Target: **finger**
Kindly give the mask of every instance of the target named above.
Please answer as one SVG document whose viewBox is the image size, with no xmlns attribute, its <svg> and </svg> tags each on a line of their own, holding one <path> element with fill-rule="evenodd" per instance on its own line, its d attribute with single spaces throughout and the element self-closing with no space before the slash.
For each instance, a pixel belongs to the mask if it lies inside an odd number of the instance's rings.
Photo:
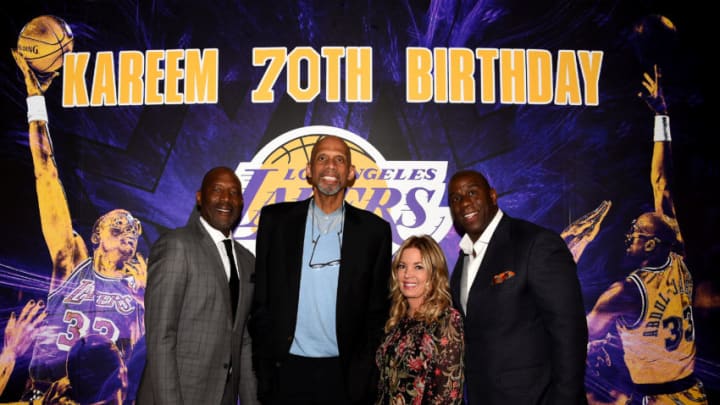
<svg viewBox="0 0 720 405">
<path fill-rule="evenodd" d="M 15 49 L 12 49 L 12 55 L 21 71 L 26 75 L 31 72 L 30 66 L 27 62 L 27 61 L 21 53 Z"/>
<path fill-rule="evenodd" d="M 11 51 L 12 55 L 19 67 L 24 68 L 28 66 L 27 62 L 17 49 L 11 49 Z"/>
<path fill-rule="evenodd" d="M 19 53 L 16 49 L 11 49 L 11 53 L 16 63 L 20 64 L 20 60 L 25 58 L 22 58 Z"/>
<path fill-rule="evenodd" d="M 124 269 L 127 274 L 131 275 L 136 276 L 139 274 L 140 274 L 140 269 L 137 265 L 127 263 Z"/>
<path fill-rule="evenodd" d="M 23 307 L 20 314 L 20 318 L 26 318 L 28 314 L 32 310 L 35 305 L 35 301 L 33 300 L 29 300 Z"/>
<path fill-rule="evenodd" d="M 47 312 L 41 312 L 37 317 L 33 318 L 33 319 L 30 325 L 34 328 L 41 324 L 45 319 L 47 316 Z M 36 332 L 38 331 L 36 330 L 35 330 Z"/>
<path fill-rule="evenodd" d="M 31 313 L 28 315 L 35 320 L 38 316 L 42 316 L 46 315 L 46 311 L 44 311 L 45 305 L 43 301 L 39 300 L 35 306 L 33 307 Z"/>
<path fill-rule="evenodd" d="M 45 306 L 44 302 L 41 299 L 34 308 L 32 312 L 29 316 L 33 325 L 37 325 L 45 319 L 47 315 L 47 311 L 44 310 Z"/>
<path fill-rule="evenodd" d="M 12 55 L 15 60 L 17 65 L 22 72 L 24 77 L 28 93 L 28 96 L 37 95 L 42 95 L 41 86 L 34 71 L 30 67 L 26 60 L 16 49 L 12 49 Z"/>
<path fill-rule="evenodd" d="M 14 327 L 17 319 L 15 312 L 11 312 L 9 319 L 7 323 L 6 330 L 15 328 Z"/>
<path fill-rule="evenodd" d="M 643 85 L 646 90 L 648 94 L 645 96 L 649 97 L 653 97 L 653 99 L 656 95 L 656 87 L 651 83 L 643 82 Z"/>
<path fill-rule="evenodd" d="M 147 261 L 144 257 L 140 252 L 137 252 L 136 255 L 138 262 L 143 269 L 146 269 L 147 267 Z"/>
<path fill-rule="evenodd" d="M 29 302 L 24 308 L 21 315 L 18 319 L 18 323 L 22 323 L 25 327 L 30 326 L 34 326 L 46 318 L 47 313 L 41 310 L 44 306 L 41 300 L 37 304 L 33 302 Z"/>
<path fill-rule="evenodd" d="M 44 305 L 43 305 L 42 301 L 29 300 L 23 308 L 21 314 L 20 318 L 24 320 L 35 317 L 38 312 Z"/>
</svg>

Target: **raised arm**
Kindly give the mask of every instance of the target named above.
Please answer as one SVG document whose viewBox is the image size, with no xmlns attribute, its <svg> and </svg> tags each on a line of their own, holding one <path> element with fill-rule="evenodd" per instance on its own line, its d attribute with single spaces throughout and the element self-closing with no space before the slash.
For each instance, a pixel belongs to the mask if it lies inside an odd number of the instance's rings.
<svg viewBox="0 0 720 405">
<path fill-rule="evenodd" d="M 653 75 L 644 72 L 642 83 L 647 93 L 641 95 L 655 115 L 653 139 L 654 140 L 650 174 L 650 180 L 653 191 L 653 195 L 655 212 L 662 215 L 675 231 L 678 240 L 682 245 L 683 241 L 672 196 L 671 183 L 672 173 L 671 136 L 666 104 L 660 83 L 661 74 L 655 65 Z"/>
<path fill-rule="evenodd" d="M 40 218 L 43 235 L 53 263 L 53 271 L 49 291 L 54 291 L 69 275 L 77 263 L 89 257 L 87 247 L 81 237 L 75 234 L 72 226 L 71 217 L 64 189 L 60 180 L 53 154 L 53 147 L 47 124 L 47 116 L 43 94 L 57 75 L 57 72 L 41 82 L 22 56 L 16 50 L 12 50 L 13 57 L 24 76 L 28 97 L 29 145 L 33 162 Z"/>
</svg>

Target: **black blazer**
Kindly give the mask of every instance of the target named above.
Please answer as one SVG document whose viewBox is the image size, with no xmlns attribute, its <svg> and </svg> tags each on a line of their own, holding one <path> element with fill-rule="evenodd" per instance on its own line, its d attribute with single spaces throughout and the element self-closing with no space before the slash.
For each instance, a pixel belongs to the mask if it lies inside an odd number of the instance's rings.
<svg viewBox="0 0 720 405">
<path fill-rule="evenodd" d="M 375 398 L 377 375 L 374 358 L 389 311 L 388 284 L 391 268 L 391 231 L 389 223 L 373 213 L 356 208 L 346 203 L 337 296 L 336 323 L 339 356 L 350 398 L 355 403 L 371 403 Z M 298 202 L 284 202 L 266 206 L 261 210 L 256 241 L 256 267 L 255 292 L 251 320 L 251 334 L 253 338 L 253 357 L 260 393 L 272 390 L 271 381 L 272 369 L 281 365 L 287 356 L 294 336 L 298 306 L 305 223 L 311 199 Z"/>
<path fill-rule="evenodd" d="M 465 332 L 466 362 L 465 373 L 469 405 L 496 405 L 515 404 L 572 405 L 585 404 L 584 379 L 585 363 L 588 334 L 580 285 L 572 255 L 558 234 L 526 221 L 512 218 L 504 214 L 489 243 L 484 258 L 469 292 L 464 324 Z M 451 290 L 455 307 L 462 312 L 459 297 L 464 255 L 461 251 L 451 278 Z M 502 281 L 502 277 L 492 278 L 507 271 L 515 273 Z"/>
</svg>

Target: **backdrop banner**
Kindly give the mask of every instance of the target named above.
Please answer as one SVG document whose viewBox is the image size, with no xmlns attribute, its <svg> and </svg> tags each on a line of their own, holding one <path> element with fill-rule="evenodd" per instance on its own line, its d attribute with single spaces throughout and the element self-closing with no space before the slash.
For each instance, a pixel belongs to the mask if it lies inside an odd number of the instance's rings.
<svg viewBox="0 0 720 405">
<path fill-rule="evenodd" d="M 708 10 L 668 1 L 372 1 L 287 1 L 240 2 L 59 0 L 51 2 L 17 2 L 2 6 L 0 68 L 0 167 L 2 190 L 0 251 L 0 402 L 9 403 L 61 396 L 71 383 L 74 393 L 97 390 L 120 367 L 127 367 L 126 403 L 133 403 L 145 360 L 143 296 L 150 246 L 162 233 L 195 219 L 195 194 L 207 169 L 221 165 L 234 168 L 244 187 L 244 214 L 233 236 L 254 253 L 259 210 L 269 203 L 307 199 L 312 192 L 304 173 L 311 148 L 321 135 L 338 135 L 350 143 L 358 178 L 345 197 L 353 205 L 368 209 L 391 223 L 394 249 L 409 235 L 428 234 L 440 243 L 452 268 L 458 257 L 460 235 L 451 220 L 446 191 L 450 176 L 458 170 L 473 169 L 486 173 L 503 212 L 538 223 L 561 234 L 576 259 L 591 331 L 596 321 L 592 310 L 606 291 L 633 271 L 625 259 L 626 236 L 633 220 L 643 212 L 660 211 L 677 231 L 677 246 L 692 277 L 675 284 L 641 288 L 647 301 L 637 319 L 622 319 L 590 340 L 585 383 L 590 404 L 640 403 L 642 383 L 659 383 L 693 369 L 711 404 L 720 398 L 720 282 L 714 267 L 720 260 L 720 202 L 713 188 L 720 180 L 708 104 L 713 77 L 703 49 L 710 22 Z M 112 259 L 123 278 L 104 277 L 98 268 Z M 671 308 L 669 295 L 684 293 L 693 297 L 678 308 Z M 47 120 L 47 134 L 28 120 Z"/>
</svg>

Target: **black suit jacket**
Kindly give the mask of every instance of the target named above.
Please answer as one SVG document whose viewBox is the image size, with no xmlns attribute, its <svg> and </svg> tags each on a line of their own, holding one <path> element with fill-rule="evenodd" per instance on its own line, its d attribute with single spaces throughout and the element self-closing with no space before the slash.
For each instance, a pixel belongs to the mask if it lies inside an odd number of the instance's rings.
<svg viewBox="0 0 720 405">
<path fill-rule="evenodd" d="M 371 403 L 374 399 L 377 382 L 374 355 L 382 336 L 389 309 L 388 289 L 391 261 L 391 232 L 389 223 L 373 213 L 356 208 L 346 203 L 337 296 L 336 325 L 339 356 L 349 396 L 354 403 Z M 266 206 L 261 210 L 256 241 L 256 284 L 251 320 L 251 334 L 253 338 L 253 358 L 261 395 L 271 389 L 273 368 L 280 367 L 287 356 L 294 336 L 297 317 L 305 224 L 310 200 L 285 202 Z"/>
<path fill-rule="evenodd" d="M 526 221 L 504 215 L 489 243 L 484 257 L 468 295 L 467 312 L 464 319 L 466 356 L 465 373 L 469 405 L 512 405 L 572 405 L 585 404 L 584 379 L 586 351 L 588 335 L 581 290 L 572 255 L 558 234 Z M 461 251 L 450 281 L 454 305 L 462 312 L 459 296 L 464 256 Z M 515 272 L 513 276 L 493 282 L 493 277 L 506 271 Z"/>
</svg>

